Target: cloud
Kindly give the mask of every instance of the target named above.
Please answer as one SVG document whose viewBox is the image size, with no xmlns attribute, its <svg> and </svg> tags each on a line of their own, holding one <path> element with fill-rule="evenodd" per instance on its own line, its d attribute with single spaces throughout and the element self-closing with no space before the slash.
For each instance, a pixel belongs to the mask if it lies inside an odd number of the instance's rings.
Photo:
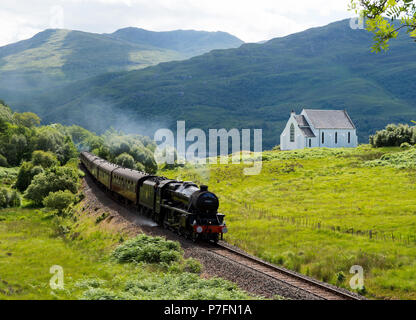
<svg viewBox="0 0 416 320">
<path fill-rule="evenodd" d="M 247 42 L 256 42 L 290 34 L 312 27 L 326 24 L 334 21 L 352 16 L 348 9 L 349 0 L 301 0 L 295 1 L 279 0 L 163 0 L 24 0 L 2 0 L 2 6 L 0 10 L 0 46 L 30 37 L 42 30 L 57 26 L 72 29 L 101 33 L 108 33 L 123 27 L 131 26 L 158 31 L 181 29 L 190 29 L 212 31 L 224 31 L 233 34 Z"/>
</svg>

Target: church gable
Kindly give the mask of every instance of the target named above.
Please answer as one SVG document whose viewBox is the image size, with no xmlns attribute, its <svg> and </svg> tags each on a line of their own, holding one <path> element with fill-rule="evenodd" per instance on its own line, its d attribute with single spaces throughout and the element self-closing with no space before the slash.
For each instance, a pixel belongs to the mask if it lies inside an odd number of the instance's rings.
<svg viewBox="0 0 416 320">
<path fill-rule="evenodd" d="M 358 143 L 356 133 L 356 129 L 351 119 L 345 110 L 320 110 L 304 109 L 299 116 L 293 110 L 285 128 L 281 135 L 281 150 L 290 150 L 320 147 L 332 148 L 351 147 L 356 147 Z"/>
</svg>

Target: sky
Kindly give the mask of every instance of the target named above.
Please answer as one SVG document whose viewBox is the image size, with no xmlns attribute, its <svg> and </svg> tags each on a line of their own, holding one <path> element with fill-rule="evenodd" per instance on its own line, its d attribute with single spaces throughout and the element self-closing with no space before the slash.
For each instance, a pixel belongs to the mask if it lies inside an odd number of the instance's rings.
<svg viewBox="0 0 416 320">
<path fill-rule="evenodd" d="M 331 22 L 355 16 L 348 9 L 349 0 L 206 0 L 0 0 L 0 46 L 30 38 L 37 33 L 49 28 L 61 28 L 99 33 L 111 33 L 123 27 L 137 27 L 154 31 L 165 31 L 182 29 L 187 30 L 224 31 L 232 34 L 247 42 L 257 42 L 283 36 L 313 27 L 326 25 Z"/>
</svg>

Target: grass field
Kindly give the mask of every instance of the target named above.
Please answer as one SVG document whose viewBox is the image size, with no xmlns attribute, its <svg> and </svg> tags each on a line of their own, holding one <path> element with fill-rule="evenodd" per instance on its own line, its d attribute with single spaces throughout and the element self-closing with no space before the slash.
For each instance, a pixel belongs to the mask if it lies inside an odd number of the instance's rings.
<svg viewBox="0 0 416 320">
<path fill-rule="evenodd" d="M 116 246 L 120 245 L 123 236 L 116 233 L 105 232 L 97 227 L 97 222 L 84 219 L 76 222 L 58 219 L 49 213 L 31 209 L 5 209 L 0 211 L 0 299 L 106 299 L 244 299 L 249 297 L 232 283 L 219 279 L 202 279 L 198 274 L 198 263 L 192 260 L 182 260 L 171 264 L 155 263 L 118 263 L 110 254 Z M 52 290 L 50 286 L 51 275 L 50 268 L 55 265 L 62 266 L 64 274 L 64 288 Z"/>
<path fill-rule="evenodd" d="M 415 149 L 407 150 L 392 148 L 373 149 L 368 146 L 361 146 L 356 149 L 344 149 L 330 150 L 320 149 L 288 152 L 272 151 L 264 153 L 262 174 L 255 176 L 243 176 L 244 165 L 213 165 L 208 168 L 187 167 L 161 173 L 169 177 L 209 184 L 211 190 L 220 197 L 221 211 L 225 214 L 229 229 L 226 240 L 272 262 L 337 285 L 349 288 L 350 269 L 354 264 L 364 267 L 365 290 L 361 292 L 372 298 L 416 299 L 416 192 Z"/>
</svg>

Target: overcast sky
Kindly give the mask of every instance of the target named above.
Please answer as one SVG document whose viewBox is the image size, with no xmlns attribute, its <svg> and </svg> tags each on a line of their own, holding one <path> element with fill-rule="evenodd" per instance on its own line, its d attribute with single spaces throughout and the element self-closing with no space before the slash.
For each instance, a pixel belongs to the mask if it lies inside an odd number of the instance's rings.
<svg viewBox="0 0 416 320">
<path fill-rule="evenodd" d="M 47 28 L 62 28 L 101 33 L 109 33 L 123 27 L 132 26 L 157 31 L 187 29 L 228 32 L 247 42 L 256 42 L 286 35 L 353 16 L 348 10 L 349 0 L 196 0 L 0 0 L 0 46 L 26 39 Z"/>
</svg>

